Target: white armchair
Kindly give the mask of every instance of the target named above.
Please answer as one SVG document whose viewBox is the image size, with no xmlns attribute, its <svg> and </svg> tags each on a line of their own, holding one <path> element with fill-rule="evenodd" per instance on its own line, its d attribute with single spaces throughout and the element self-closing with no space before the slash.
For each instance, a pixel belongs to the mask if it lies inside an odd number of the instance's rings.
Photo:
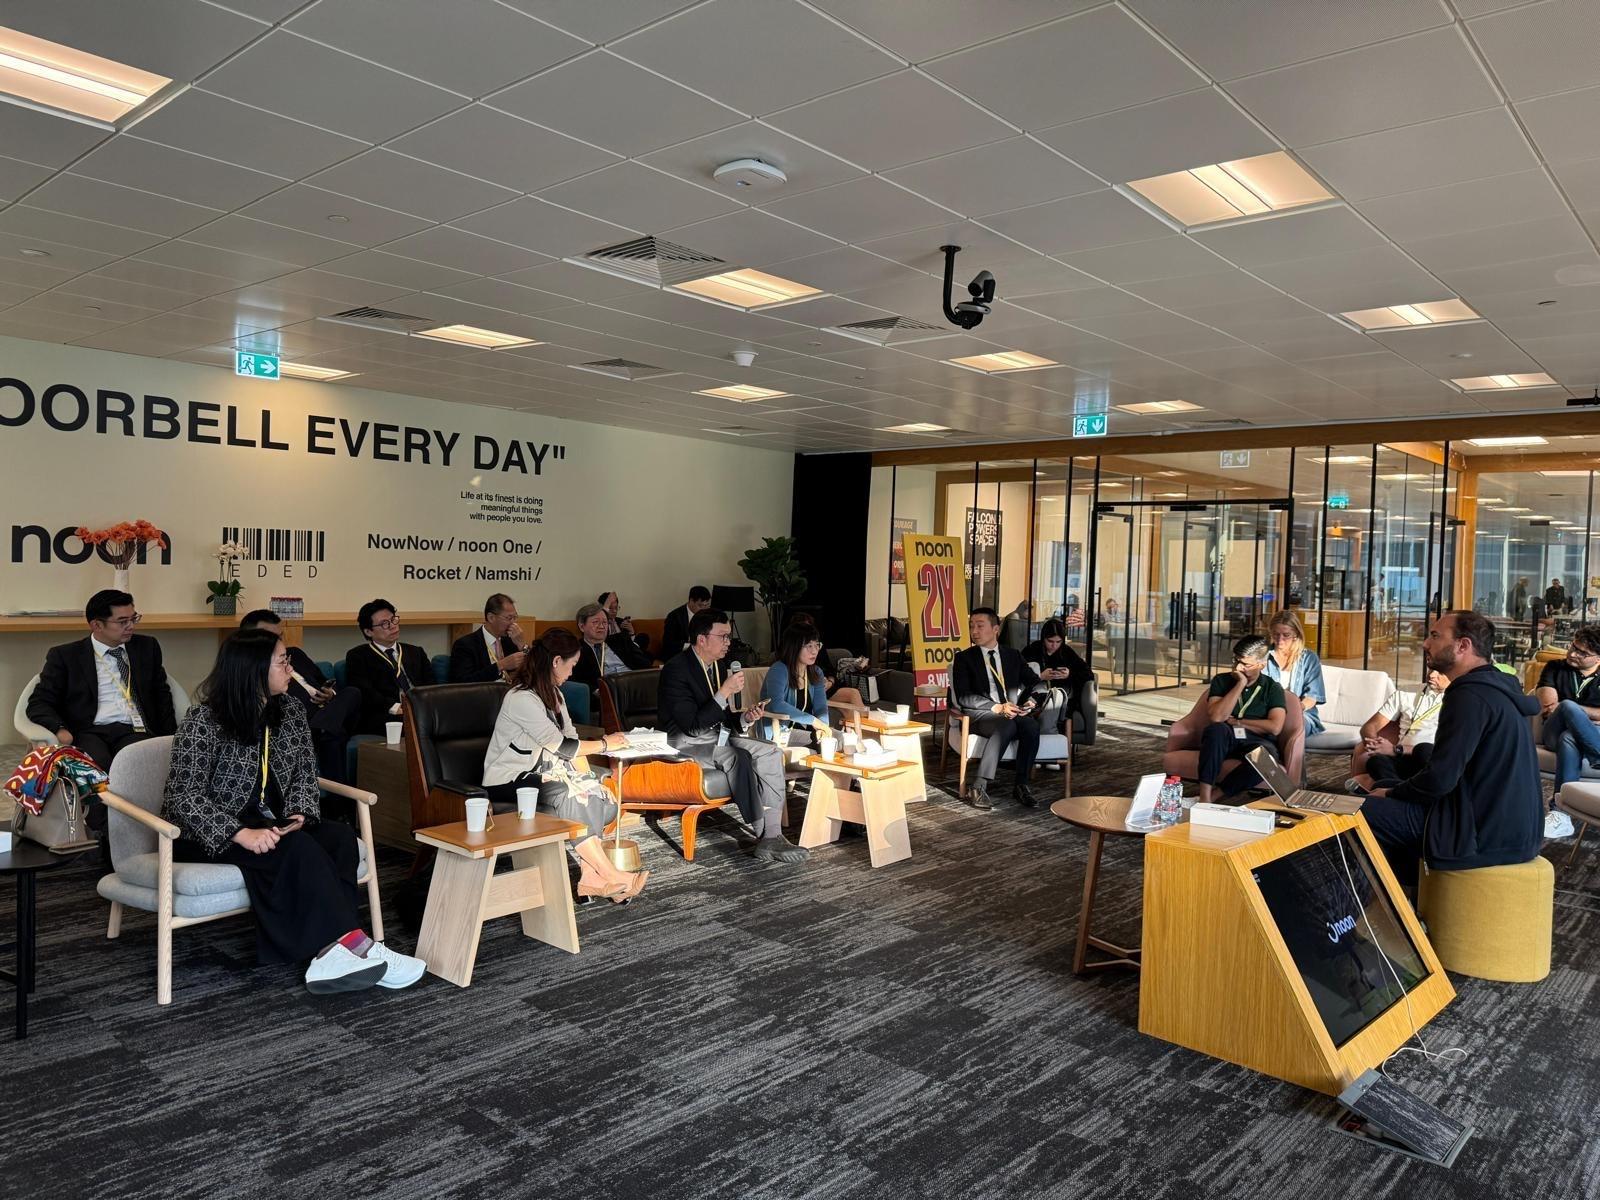
<svg viewBox="0 0 1600 1200">
<path fill-rule="evenodd" d="M 1387 672 L 1323 666 L 1323 678 L 1327 699 L 1316 708 L 1323 725 L 1323 732 L 1306 737 L 1305 753 L 1327 753 L 1347 755 L 1361 743 L 1360 730 L 1363 724 L 1375 714 L 1395 691 L 1395 684 Z"/>
<path fill-rule="evenodd" d="M 947 775 L 946 760 L 949 752 L 954 751 L 958 760 L 958 796 L 965 797 L 965 782 L 969 761 L 980 758 L 987 743 L 987 738 L 972 731 L 973 718 L 961 712 L 955 702 L 955 695 L 952 688 L 946 698 L 944 735 L 941 741 L 940 768 L 941 775 Z M 1071 797 L 1072 725 L 1068 725 L 1065 732 L 1056 732 L 1054 726 L 1041 724 L 1041 734 L 1036 763 L 1060 763 L 1064 782 L 1064 797 Z M 1016 755 L 1016 746 L 1015 741 L 1007 746 L 1002 757 L 1002 763 L 1014 762 Z"/>
<path fill-rule="evenodd" d="M 111 903 L 106 937 L 118 939 L 125 906 L 157 915 L 157 1004 L 171 1003 L 172 934 L 175 929 L 249 912 L 250 902 L 241 872 L 230 864 L 173 862 L 173 845 L 181 830 L 159 816 L 170 763 L 173 737 L 151 738 L 123 749 L 112 763 L 110 790 L 100 796 L 108 808 L 108 832 L 113 871 L 99 879 L 96 891 Z M 354 799 L 359 826 L 358 882 L 365 885 L 375 941 L 384 939 L 375 853 L 369 810 L 378 797 L 373 793 L 319 778 L 322 791 Z"/>
<path fill-rule="evenodd" d="M 35 674 L 24 688 L 14 711 L 14 726 L 25 741 L 34 746 L 54 746 L 58 743 L 55 732 L 44 728 L 28 718 L 26 712 L 29 699 L 40 681 L 40 675 Z M 169 674 L 167 678 L 176 718 L 180 721 L 190 706 L 190 699 L 180 684 Z"/>
</svg>

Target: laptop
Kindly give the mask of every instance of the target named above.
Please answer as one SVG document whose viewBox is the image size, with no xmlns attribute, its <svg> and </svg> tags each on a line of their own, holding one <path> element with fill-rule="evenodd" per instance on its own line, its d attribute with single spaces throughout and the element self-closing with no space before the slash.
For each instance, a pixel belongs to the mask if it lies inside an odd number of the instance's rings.
<svg viewBox="0 0 1600 1200">
<path fill-rule="evenodd" d="M 1297 787 L 1277 760 L 1266 748 L 1258 746 L 1250 750 L 1245 757 L 1284 806 L 1291 809 L 1348 815 L 1356 814 L 1363 805 L 1363 797 L 1309 790 Z"/>
</svg>

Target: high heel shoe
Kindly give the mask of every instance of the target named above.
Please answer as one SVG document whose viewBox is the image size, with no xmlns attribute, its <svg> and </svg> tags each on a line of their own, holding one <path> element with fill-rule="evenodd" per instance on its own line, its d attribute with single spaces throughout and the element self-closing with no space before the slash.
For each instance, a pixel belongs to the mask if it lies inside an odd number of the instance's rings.
<svg viewBox="0 0 1600 1200">
<path fill-rule="evenodd" d="M 618 903 L 626 903 L 631 897 L 629 879 L 613 880 L 602 877 L 586 860 L 582 865 L 581 875 L 577 887 L 579 897 L 590 896 L 607 897 Z"/>
</svg>

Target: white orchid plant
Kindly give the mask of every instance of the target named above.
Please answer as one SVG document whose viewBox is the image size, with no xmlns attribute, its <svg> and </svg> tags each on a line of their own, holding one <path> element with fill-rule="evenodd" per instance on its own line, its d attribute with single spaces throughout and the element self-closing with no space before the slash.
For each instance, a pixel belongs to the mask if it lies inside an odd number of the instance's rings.
<svg viewBox="0 0 1600 1200">
<path fill-rule="evenodd" d="M 207 582 L 207 587 L 210 594 L 207 600 L 208 604 L 220 597 L 238 596 L 243 587 L 239 579 L 231 577 L 230 565 L 249 558 L 248 549 L 239 542 L 223 541 L 212 554 L 219 564 L 218 574 L 223 578 Z"/>
</svg>

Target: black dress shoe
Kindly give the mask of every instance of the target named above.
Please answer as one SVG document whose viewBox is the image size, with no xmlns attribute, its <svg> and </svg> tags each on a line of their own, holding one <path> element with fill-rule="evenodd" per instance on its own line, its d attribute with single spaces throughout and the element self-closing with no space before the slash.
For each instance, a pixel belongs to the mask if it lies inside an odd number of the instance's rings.
<svg viewBox="0 0 1600 1200">
<path fill-rule="evenodd" d="M 1037 808 L 1039 801 L 1029 786 L 1025 784 L 1015 786 L 1013 794 L 1017 802 L 1024 807 L 1031 808 Z"/>
<path fill-rule="evenodd" d="M 993 806 L 988 794 L 986 780 L 977 780 L 970 787 L 965 802 L 977 811 L 991 811 Z"/>
<path fill-rule="evenodd" d="M 788 841 L 780 836 L 775 838 L 764 838 L 756 842 L 749 852 L 757 861 L 800 862 L 809 858 L 809 851 Z"/>
</svg>

